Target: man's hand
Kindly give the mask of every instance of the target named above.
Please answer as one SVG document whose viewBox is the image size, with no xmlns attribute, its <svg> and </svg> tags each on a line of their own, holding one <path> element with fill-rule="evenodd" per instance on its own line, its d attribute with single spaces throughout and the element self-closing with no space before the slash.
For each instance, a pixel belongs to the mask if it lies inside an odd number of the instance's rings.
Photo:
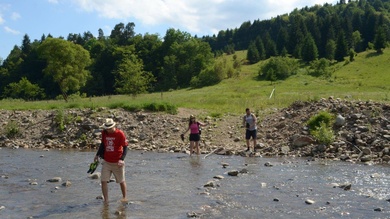
<svg viewBox="0 0 390 219">
<path fill-rule="evenodd" d="M 123 160 L 119 160 L 118 162 L 118 166 L 124 166 L 124 164 L 125 164 Z"/>
</svg>

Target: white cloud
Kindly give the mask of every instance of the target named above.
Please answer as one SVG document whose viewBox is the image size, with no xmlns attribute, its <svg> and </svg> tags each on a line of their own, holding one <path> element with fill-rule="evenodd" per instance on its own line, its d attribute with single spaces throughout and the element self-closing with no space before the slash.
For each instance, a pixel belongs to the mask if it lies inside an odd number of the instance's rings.
<svg viewBox="0 0 390 219">
<path fill-rule="evenodd" d="M 217 30 L 231 29 L 239 26 L 246 21 L 261 20 L 268 19 L 277 15 L 287 13 L 291 11 L 295 8 L 301 8 L 305 6 L 311 6 L 315 4 L 320 4 L 333 1 L 319 0 L 281 0 L 277 1 L 273 0 L 175 0 L 110 0 L 72 0 L 80 10 L 95 13 L 104 18 L 128 20 L 132 21 L 136 20 L 146 26 L 154 26 L 163 25 L 177 29 L 199 34 L 208 34 Z M 136 26 L 140 25 L 136 22 Z"/>
<path fill-rule="evenodd" d="M 5 21 L 0 13 L 0 25 L 4 23 Z"/>
<path fill-rule="evenodd" d="M 48 0 L 49 3 L 58 4 L 58 0 Z"/>
<path fill-rule="evenodd" d="M 17 19 L 21 18 L 20 14 L 15 12 L 14 11 L 11 15 L 11 19 L 14 20 L 19 20 Z"/>
<path fill-rule="evenodd" d="M 7 26 L 4 27 L 5 32 L 10 33 L 16 35 L 20 34 L 20 32 L 16 30 L 12 29 Z"/>
</svg>

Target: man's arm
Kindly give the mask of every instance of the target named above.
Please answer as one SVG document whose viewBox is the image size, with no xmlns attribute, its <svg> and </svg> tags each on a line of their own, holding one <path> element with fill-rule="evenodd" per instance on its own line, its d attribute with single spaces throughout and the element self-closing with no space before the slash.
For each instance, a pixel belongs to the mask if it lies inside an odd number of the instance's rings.
<svg viewBox="0 0 390 219">
<path fill-rule="evenodd" d="M 104 145 L 102 141 L 97 152 L 95 156 L 95 159 L 93 160 L 97 161 L 98 159 L 98 157 L 104 158 Z"/>
<path fill-rule="evenodd" d="M 128 147 L 126 146 L 123 147 L 123 152 L 121 158 L 119 159 L 123 161 L 125 158 L 127 153 Z"/>
</svg>

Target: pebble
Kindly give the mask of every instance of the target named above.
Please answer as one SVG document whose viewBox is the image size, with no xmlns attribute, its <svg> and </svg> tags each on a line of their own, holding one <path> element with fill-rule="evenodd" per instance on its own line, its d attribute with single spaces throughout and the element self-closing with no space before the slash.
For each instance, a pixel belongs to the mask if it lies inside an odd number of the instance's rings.
<svg viewBox="0 0 390 219">
<path fill-rule="evenodd" d="M 221 175 L 217 175 L 212 178 L 219 179 L 223 179 L 225 178 Z"/>
<path fill-rule="evenodd" d="M 238 170 L 231 170 L 233 171 L 229 171 L 228 174 L 230 176 L 237 176 L 239 172 Z"/>
<path fill-rule="evenodd" d="M 310 199 L 306 199 L 308 200 L 305 200 L 305 203 L 310 205 L 315 203 L 316 202 Z"/>
</svg>

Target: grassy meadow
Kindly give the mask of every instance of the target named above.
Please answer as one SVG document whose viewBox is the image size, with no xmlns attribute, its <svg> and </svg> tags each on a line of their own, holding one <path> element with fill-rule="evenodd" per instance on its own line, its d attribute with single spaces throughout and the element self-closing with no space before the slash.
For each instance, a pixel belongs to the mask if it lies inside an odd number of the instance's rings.
<svg viewBox="0 0 390 219">
<path fill-rule="evenodd" d="M 143 94 L 135 97 L 131 96 L 121 95 L 86 98 L 75 98 L 66 103 L 62 100 L 38 101 L 0 100 L 1 109 L 19 110 L 40 109 L 85 108 L 107 107 L 114 108 L 121 107 L 131 109 L 142 108 L 145 104 L 170 105 L 184 108 L 199 109 L 204 115 L 219 116 L 227 113 L 236 114 L 243 114 L 246 107 L 250 107 L 255 112 L 259 114 L 269 112 L 276 108 L 283 108 L 298 100 L 308 101 L 331 97 L 355 100 L 370 100 L 390 103 L 390 50 L 385 50 L 383 54 L 378 55 L 375 51 L 368 51 L 358 54 L 353 62 L 346 62 L 336 63 L 330 67 L 333 73 L 330 79 L 319 78 L 308 75 L 305 68 L 300 69 L 299 73 L 285 80 L 272 83 L 268 81 L 259 81 L 257 77 L 259 68 L 265 62 L 261 62 L 251 65 L 241 65 L 239 77 L 227 79 L 216 85 L 199 89 L 183 89 L 160 93 Z M 246 51 L 239 51 L 235 53 L 239 60 L 245 60 Z M 233 60 L 233 55 L 226 55 L 218 59 L 225 58 L 231 64 Z"/>
</svg>

